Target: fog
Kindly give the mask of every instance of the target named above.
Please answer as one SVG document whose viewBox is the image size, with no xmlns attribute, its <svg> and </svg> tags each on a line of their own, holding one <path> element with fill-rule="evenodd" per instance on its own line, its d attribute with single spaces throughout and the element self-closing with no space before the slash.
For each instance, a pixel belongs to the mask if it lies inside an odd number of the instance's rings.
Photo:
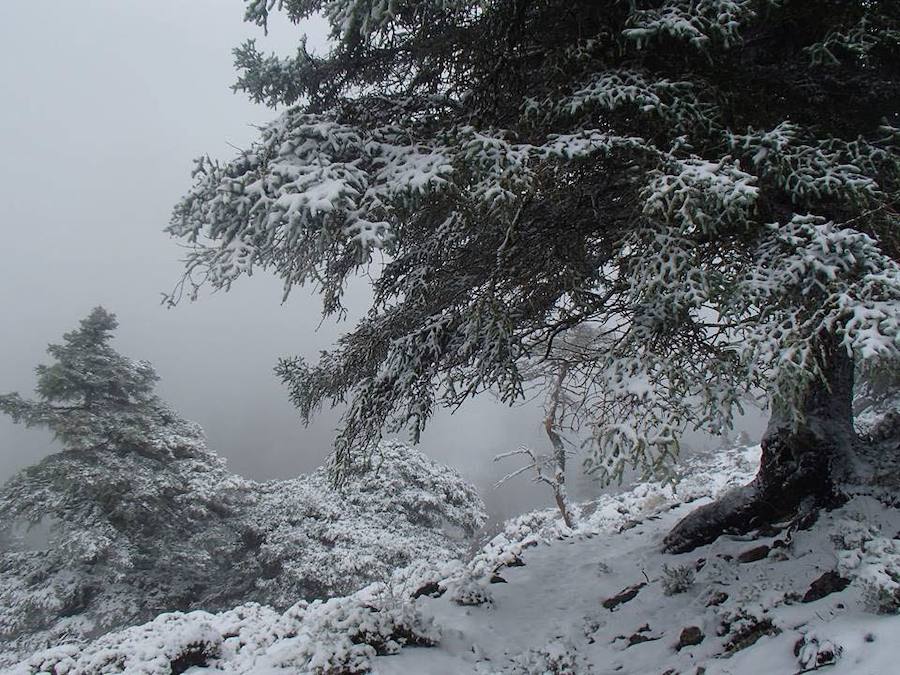
<svg viewBox="0 0 900 675">
<path fill-rule="evenodd" d="M 232 470 L 256 479 L 291 476 L 319 465 L 329 449 L 338 414 L 326 412 L 305 429 L 271 370 L 280 355 L 314 356 L 350 325 L 320 322 L 319 301 L 301 288 L 282 306 L 280 282 L 263 274 L 237 284 L 233 290 L 166 310 L 159 301 L 180 277 L 182 250 L 162 231 L 179 196 L 189 187 L 192 158 L 205 153 L 226 158 L 255 137 L 253 125 L 273 118 L 274 112 L 252 104 L 229 88 L 235 78 L 230 50 L 247 37 L 256 37 L 262 46 L 288 54 L 303 29 L 277 22 L 268 36 L 242 21 L 243 3 L 239 0 L 81 0 L 74 2 L 31 0 L 3 4 L 0 38 L 0 80 L 3 84 L 0 132 L 5 159 L 0 167 L 0 226 L 3 235 L 0 274 L 0 392 L 32 393 L 35 364 L 47 361 L 44 350 L 98 303 L 117 314 L 121 325 L 114 345 L 126 355 L 151 361 L 162 378 L 158 392 L 182 414 L 203 424 L 212 447 L 228 458 Z M 493 455 L 524 443 L 543 444 L 535 406 L 509 410 L 484 397 L 453 415 L 439 414 L 421 444 L 428 455 L 455 466 L 481 486 L 495 516 L 549 501 L 549 495 L 524 480 L 495 493 L 485 489 L 502 470 L 489 461 Z M 56 449 L 46 432 L 14 426 L 6 417 L 0 418 L 0 481 Z M 324 45 L 323 24 L 310 25 L 310 45 Z M 364 307 L 365 290 L 350 294 L 351 315 Z"/>
</svg>

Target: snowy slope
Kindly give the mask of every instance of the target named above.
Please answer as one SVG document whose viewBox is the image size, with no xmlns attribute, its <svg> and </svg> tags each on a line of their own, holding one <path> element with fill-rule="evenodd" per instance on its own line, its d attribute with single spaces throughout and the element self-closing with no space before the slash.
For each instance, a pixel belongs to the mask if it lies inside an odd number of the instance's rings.
<svg viewBox="0 0 900 675">
<path fill-rule="evenodd" d="M 726 537 L 686 555 L 661 554 L 661 538 L 681 516 L 729 486 L 744 482 L 754 473 L 758 447 L 700 459 L 687 466 L 677 490 L 653 483 L 583 506 L 577 530 L 566 530 L 551 511 L 528 514 L 514 520 L 468 563 L 449 564 L 443 570 L 417 569 L 343 599 L 294 607 L 283 615 L 253 604 L 217 615 L 199 613 L 163 615 L 149 624 L 102 637 L 92 644 L 51 649 L 4 673 L 121 673 L 350 673 L 373 670 L 384 675 L 426 675 L 523 673 L 723 674 L 796 673 L 827 666 L 829 673 L 887 675 L 900 672 L 895 640 L 900 633 L 899 615 L 877 615 L 873 610 L 890 608 L 900 574 L 900 514 L 863 495 L 812 523 L 795 523 L 751 537 Z M 441 595 L 409 599 L 415 589 Z M 810 589 L 835 591 L 816 600 Z"/>
<path fill-rule="evenodd" d="M 779 537 L 748 541 L 724 538 L 712 545 L 681 556 L 660 555 L 660 542 L 670 526 L 691 507 L 683 506 L 617 535 L 565 539 L 524 553 L 525 566 L 505 569 L 500 574 L 509 583 L 491 585 L 492 604 L 465 608 L 442 598 L 425 602 L 423 612 L 443 628 L 443 640 L 435 649 L 405 649 L 399 656 L 380 660 L 377 671 L 385 675 L 409 673 L 448 675 L 455 673 L 543 673 L 547 664 L 540 653 L 565 655 L 570 666 L 559 672 L 589 673 L 721 673 L 755 675 L 759 673 L 796 673 L 804 668 L 793 651 L 804 639 L 824 650 L 828 641 L 843 650 L 834 673 L 873 674 L 900 673 L 895 641 L 900 632 L 900 617 L 878 617 L 862 609 L 859 589 L 853 587 L 811 603 L 799 602 L 812 582 L 838 563 L 827 535 L 841 529 L 838 520 L 864 513 L 898 531 L 900 518 L 863 498 L 837 513 L 828 515 L 812 531 L 795 533 L 789 549 L 780 549 L 788 559 L 772 553 L 761 561 L 740 563 L 737 556 Z M 683 593 L 666 597 L 662 588 L 663 564 L 696 567 L 705 559 L 692 587 Z M 683 630 L 697 626 L 704 636 L 701 644 L 676 650 Z M 633 599 L 610 611 L 602 602 L 645 582 Z M 729 655 L 728 643 L 737 645 L 760 635 L 758 643 Z M 729 595 L 720 606 L 706 606 L 721 593 Z M 806 648 L 803 657 L 814 659 L 814 645 Z M 799 596 L 789 605 L 784 600 L 790 592 Z M 764 635 L 775 629 L 781 631 L 775 636 Z"/>
</svg>

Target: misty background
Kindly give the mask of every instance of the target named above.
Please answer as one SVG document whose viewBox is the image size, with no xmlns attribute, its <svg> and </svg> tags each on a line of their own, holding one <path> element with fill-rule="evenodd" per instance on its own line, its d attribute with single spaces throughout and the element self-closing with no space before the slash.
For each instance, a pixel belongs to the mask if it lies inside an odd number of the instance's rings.
<svg viewBox="0 0 900 675">
<path fill-rule="evenodd" d="M 325 50 L 326 25 L 319 20 L 298 28 L 276 17 L 266 37 L 260 28 L 244 23 L 242 0 L 81 0 L 5 2 L 0 9 L 0 143 L 5 157 L 0 167 L 0 393 L 33 391 L 35 366 L 48 360 L 44 350 L 99 303 L 117 314 L 120 324 L 114 346 L 129 357 L 149 360 L 162 378 L 157 392 L 184 416 L 203 425 L 211 447 L 228 459 L 231 470 L 257 480 L 287 477 L 319 467 L 329 450 L 339 413 L 325 411 L 305 429 L 272 370 L 279 356 L 297 354 L 315 358 L 366 308 L 366 289 L 350 289 L 348 322 L 320 321 L 320 301 L 305 289 L 296 289 L 283 306 L 281 282 L 263 273 L 237 283 L 231 292 L 206 295 L 168 310 L 159 302 L 181 276 L 183 251 L 163 232 L 174 204 L 189 187 L 192 159 L 203 154 L 226 159 L 257 136 L 253 125 L 264 123 L 278 114 L 230 91 L 235 78 L 230 50 L 252 36 L 264 50 L 292 54 L 302 33 L 309 33 L 309 47 Z M 537 505 L 551 506 L 550 491 L 521 477 L 495 491 L 489 486 L 517 463 L 493 464 L 492 456 L 526 444 L 546 452 L 537 404 L 510 409 L 482 396 L 453 415 L 441 411 L 427 429 L 420 447 L 432 457 L 453 466 L 478 485 L 494 517 L 502 518 Z M 15 425 L 0 416 L 0 481 L 57 449 L 48 433 Z M 742 424 L 757 439 L 762 426 L 758 415 Z M 581 494 L 598 490 L 587 481 L 574 480 Z M 695 447 L 718 441 L 692 436 L 687 442 Z"/>
</svg>

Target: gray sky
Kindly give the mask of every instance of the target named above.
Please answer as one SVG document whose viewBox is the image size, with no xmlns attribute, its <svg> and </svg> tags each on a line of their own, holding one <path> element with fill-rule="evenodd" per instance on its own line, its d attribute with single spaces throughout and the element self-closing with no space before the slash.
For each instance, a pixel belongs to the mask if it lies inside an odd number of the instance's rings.
<svg viewBox="0 0 900 675">
<path fill-rule="evenodd" d="M 204 425 L 212 447 L 227 457 L 233 470 L 256 479 L 289 476 L 317 466 L 328 451 L 337 415 L 327 413 L 304 430 L 272 370 L 278 356 L 295 353 L 311 356 L 330 345 L 345 326 L 326 323 L 319 329 L 319 301 L 300 289 L 282 306 L 280 283 L 262 274 L 238 284 L 233 290 L 168 310 L 159 305 L 162 292 L 170 290 L 181 272 L 179 247 L 162 232 L 175 202 L 190 185 L 191 159 L 203 153 L 226 158 L 255 137 L 253 126 L 275 116 L 228 89 L 235 77 L 230 50 L 247 37 L 256 37 L 262 46 L 284 53 L 294 51 L 301 30 L 282 22 L 274 25 L 268 37 L 244 21 L 241 0 L 30 0 L 2 3 L 0 10 L 0 143 L 6 159 L 0 165 L 0 252 L 0 392 L 32 392 L 34 365 L 46 361 L 44 350 L 98 303 L 117 313 L 120 325 L 116 347 L 129 356 L 150 360 L 161 376 L 160 393 L 184 415 Z M 509 410 L 482 398 L 455 415 L 440 414 L 428 431 L 421 447 L 430 455 L 455 466 L 484 487 L 504 469 L 491 464 L 490 457 L 524 443 L 542 444 L 537 413 L 528 409 Z M 0 416 L 0 481 L 54 449 L 48 434 L 22 428 Z M 485 496 L 497 513 L 549 502 L 548 494 L 521 484 Z M 324 45 L 322 23 L 309 26 L 311 47 Z"/>
</svg>

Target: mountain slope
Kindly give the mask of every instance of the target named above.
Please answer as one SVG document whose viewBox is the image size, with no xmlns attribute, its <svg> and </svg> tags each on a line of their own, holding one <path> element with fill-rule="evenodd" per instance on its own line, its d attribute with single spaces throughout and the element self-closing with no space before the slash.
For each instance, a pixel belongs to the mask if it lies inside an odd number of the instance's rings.
<svg viewBox="0 0 900 675">
<path fill-rule="evenodd" d="M 797 673 L 829 665 L 829 672 L 879 675 L 896 672 L 893 639 L 900 629 L 900 615 L 878 615 L 876 611 L 896 611 L 900 601 L 900 512 L 870 496 L 857 495 L 841 508 L 746 537 L 723 536 L 713 544 L 680 556 L 660 553 L 662 537 L 687 511 L 754 475 L 759 448 L 741 448 L 688 462 L 676 488 L 650 483 L 582 506 L 577 529 L 563 527 L 552 510 L 537 512 L 514 519 L 467 563 L 451 563 L 441 569 L 414 566 L 348 597 L 297 605 L 282 614 L 252 603 L 218 615 L 201 612 L 162 614 L 154 622 L 102 637 L 91 644 L 50 649 L 5 672 L 67 674 L 121 672 L 137 674 L 202 673 L 375 673 L 428 675 L 520 673 L 726 674 Z"/>
</svg>

